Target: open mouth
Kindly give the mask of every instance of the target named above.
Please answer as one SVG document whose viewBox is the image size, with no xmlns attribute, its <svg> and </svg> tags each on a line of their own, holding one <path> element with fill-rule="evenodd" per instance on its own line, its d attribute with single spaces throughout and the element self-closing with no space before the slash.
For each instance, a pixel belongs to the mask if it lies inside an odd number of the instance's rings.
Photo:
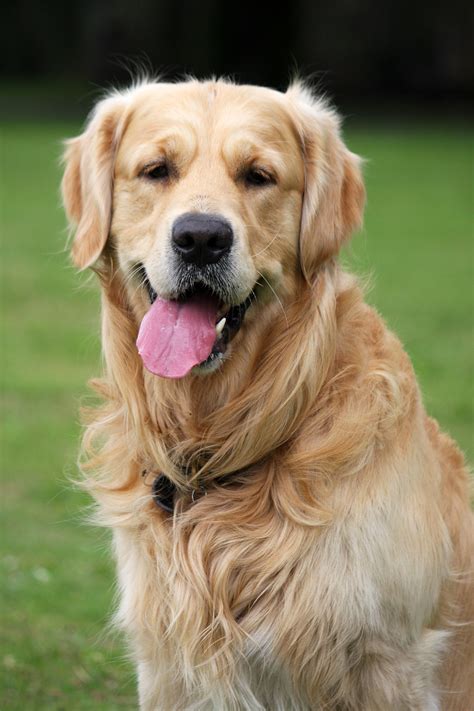
<svg viewBox="0 0 474 711">
<path fill-rule="evenodd" d="M 141 323 L 137 343 L 138 350 L 145 366 L 150 372 L 167 378 L 179 378 L 184 376 L 196 367 L 203 370 L 212 370 L 223 358 L 229 344 L 241 327 L 247 310 L 254 299 L 253 290 L 242 303 L 230 306 L 225 304 L 218 293 L 198 281 L 176 299 L 168 300 L 160 298 L 151 285 L 143 266 L 139 270 L 142 284 L 146 287 L 151 306 Z"/>
</svg>

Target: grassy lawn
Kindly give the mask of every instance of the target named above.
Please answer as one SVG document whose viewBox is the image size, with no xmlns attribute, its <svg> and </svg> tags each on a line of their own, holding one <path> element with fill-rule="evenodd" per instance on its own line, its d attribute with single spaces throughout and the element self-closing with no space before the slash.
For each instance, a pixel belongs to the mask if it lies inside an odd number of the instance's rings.
<svg viewBox="0 0 474 711">
<path fill-rule="evenodd" d="M 4 422 L 1 455 L 4 474 L 0 565 L 2 569 L 1 611 L 3 616 L 0 661 L 2 710 L 111 710 L 136 708 L 134 677 L 120 642 L 104 632 L 114 592 L 107 536 L 80 523 L 86 500 L 68 485 L 67 476 L 73 472 L 78 436 L 77 412 L 87 378 L 99 371 L 98 302 L 96 290 L 70 268 L 64 249 L 66 234 L 58 197 L 60 138 L 78 133 L 78 125 L 47 123 L 36 125 L 14 124 L 4 126 L 2 192 L 3 273 L 2 288 Z M 353 126 L 347 136 L 351 148 L 367 158 L 368 207 L 366 225 L 345 257 L 359 273 L 374 275 L 370 297 L 402 339 L 416 366 L 427 408 L 472 456 L 472 297 L 473 269 L 472 224 L 470 220 L 472 155 L 465 127 L 453 124 L 443 128 L 410 125 L 396 128 L 379 124 L 373 128 Z"/>
</svg>

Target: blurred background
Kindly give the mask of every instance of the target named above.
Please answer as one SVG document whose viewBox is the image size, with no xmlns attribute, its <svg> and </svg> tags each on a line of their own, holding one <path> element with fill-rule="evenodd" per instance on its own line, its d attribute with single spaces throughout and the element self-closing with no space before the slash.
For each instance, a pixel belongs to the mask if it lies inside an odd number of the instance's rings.
<svg viewBox="0 0 474 711">
<path fill-rule="evenodd" d="M 331 98 L 345 118 L 345 138 L 350 148 L 364 156 L 368 198 L 365 226 L 342 258 L 362 276 L 373 275 L 369 298 L 401 338 L 414 362 L 428 411 L 456 438 L 472 462 L 473 387 L 472 368 L 473 252 L 472 191 L 474 62 L 472 56 L 472 4 L 462 0 L 440 3 L 364 0 L 296 1 L 286 4 L 196 2 L 167 0 L 38 2 L 20 0 L 7 6 L 1 27 L 2 71 L 0 82 L 1 140 L 2 324 L 2 493 L 0 703 L 0 709 L 109 710 L 136 708 L 134 675 L 120 640 L 105 630 L 115 590 L 108 535 L 83 525 L 87 499 L 71 487 L 79 435 L 78 413 L 88 378 L 100 372 L 99 303 L 95 281 L 73 272 L 64 248 L 67 233 L 59 198 L 61 140 L 80 132 L 87 114 L 103 88 L 125 84 L 142 68 L 175 80 L 188 73 L 201 77 L 225 74 L 239 81 L 285 88 L 294 73 L 311 77 L 318 90 Z"/>
<path fill-rule="evenodd" d="M 201 77 L 216 74 L 233 76 L 240 82 L 263 84 L 284 90 L 290 76 L 297 70 L 306 75 L 315 73 L 323 89 L 336 99 L 338 105 L 384 109 L 388 107 L 428 106 L 437 111 L 463 110 L 463 104 L 473 97 L 474 65 L 472 53 L 472 4 L 464 0 L 430 4 L 422 1 L 335 0 L 326 3 L 304 0 L 269 5 L 243 0 L 235 4 L 210 0 L 190 1 L 157 0 L 70 1 L 50 0 L 46 6 L 33 0 L 18 0 L 10 10 L 9 22 L 3 22 L 0 36 L 5 58 L 5 75 L 19 88 L 17 82 L 65 85 L 56 96 L 43 94 L 35 108 L 49 115 L 52 103 L 56 113 L 59 105 L 69 114 L 90 104 L 91 86 L 126 82 L 130 77 L 123 64 L 130 66 L 136 60 L 172 78 L 188 72 Z M 86 96 L 75 92 L 80 84 L 85 86 Z M 75 85 L 72 103 L 67 85 Z"/>
</svg>

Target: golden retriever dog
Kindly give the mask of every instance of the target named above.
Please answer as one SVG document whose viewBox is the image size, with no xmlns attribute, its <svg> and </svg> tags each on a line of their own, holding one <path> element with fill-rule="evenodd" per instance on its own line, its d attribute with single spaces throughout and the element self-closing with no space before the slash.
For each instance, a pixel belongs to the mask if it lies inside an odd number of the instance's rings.
<svg viewBox="0 0 474 711">
<path fill-rule="evenodd" d="M 468 502 L 468 477 L 461 452 L 426 414 L 409 358 L 376 311 L 365 303 L 360 285 L 338 264 L 338 251 L 361 224 L 365 195 L 359 160 L 343 143 L 337 114 L 298 81 L 285 93 L 223 81 L 188 81 L 176 84 L 147 81 L 98 102 L 83 134 L 67 143 L 62 187 L 66 212 L 75 230 L 71 256 L 78 269 L 93 268 L 101 282 L 104 376 L 93 384 L 103 400 L 87 417 L 82 460 L 85 484 L 96 500 L 100 524 L 112 528 L 120 594 L 117 622 L 127 633 L 137 666 L 140 708 L 147 711 L 230 710 L 436 711 L 472 709 L 473 527 Z"/>
</svg>

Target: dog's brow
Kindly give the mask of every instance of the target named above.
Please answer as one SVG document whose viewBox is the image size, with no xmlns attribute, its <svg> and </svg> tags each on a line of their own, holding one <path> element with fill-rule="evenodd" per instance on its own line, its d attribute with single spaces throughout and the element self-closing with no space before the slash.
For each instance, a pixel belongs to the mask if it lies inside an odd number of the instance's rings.
<svg viewBox="0 0 474 711">
<path fill-rule="evenodd" d="M 230 132 L 223 141 L 222 149 L 225 159 L 237 157 L 238 159 L 245 160 L 253 159 L 271 163 L 274 161 L 281 161 L 282 154 L 286 154 L 294 148 L 295 144 L 291 137 L 286 135 L 281 131 L 272 126 L 255 132 L 246 130 Z"/>
<path fill-rule="evenodd" d="M 134 171 L 141 170 L 160 161 L 166 156 L 174 160 L 179 156 L 186 158 L 191 159 L 196 149 L 197 144 L 197 140 L 191 132 L 186 133 L 182 132 L 168 131 L 158 135 L 146 142 L 141 140 L 133 153 L 132 165 Z"/>
<path fill-rule="evenodd" d="M 234 140 L 231 138 L 222 145 L 222 153 L 225 161 L 231 164 L 238 164 L 239 168 L 246 165 L 253 165 L 277 174 L 281 174 L 285 168 L 285 153 L 270 147 L 265 147 L 247 139 L 240 139 Z"/>
</svg>

